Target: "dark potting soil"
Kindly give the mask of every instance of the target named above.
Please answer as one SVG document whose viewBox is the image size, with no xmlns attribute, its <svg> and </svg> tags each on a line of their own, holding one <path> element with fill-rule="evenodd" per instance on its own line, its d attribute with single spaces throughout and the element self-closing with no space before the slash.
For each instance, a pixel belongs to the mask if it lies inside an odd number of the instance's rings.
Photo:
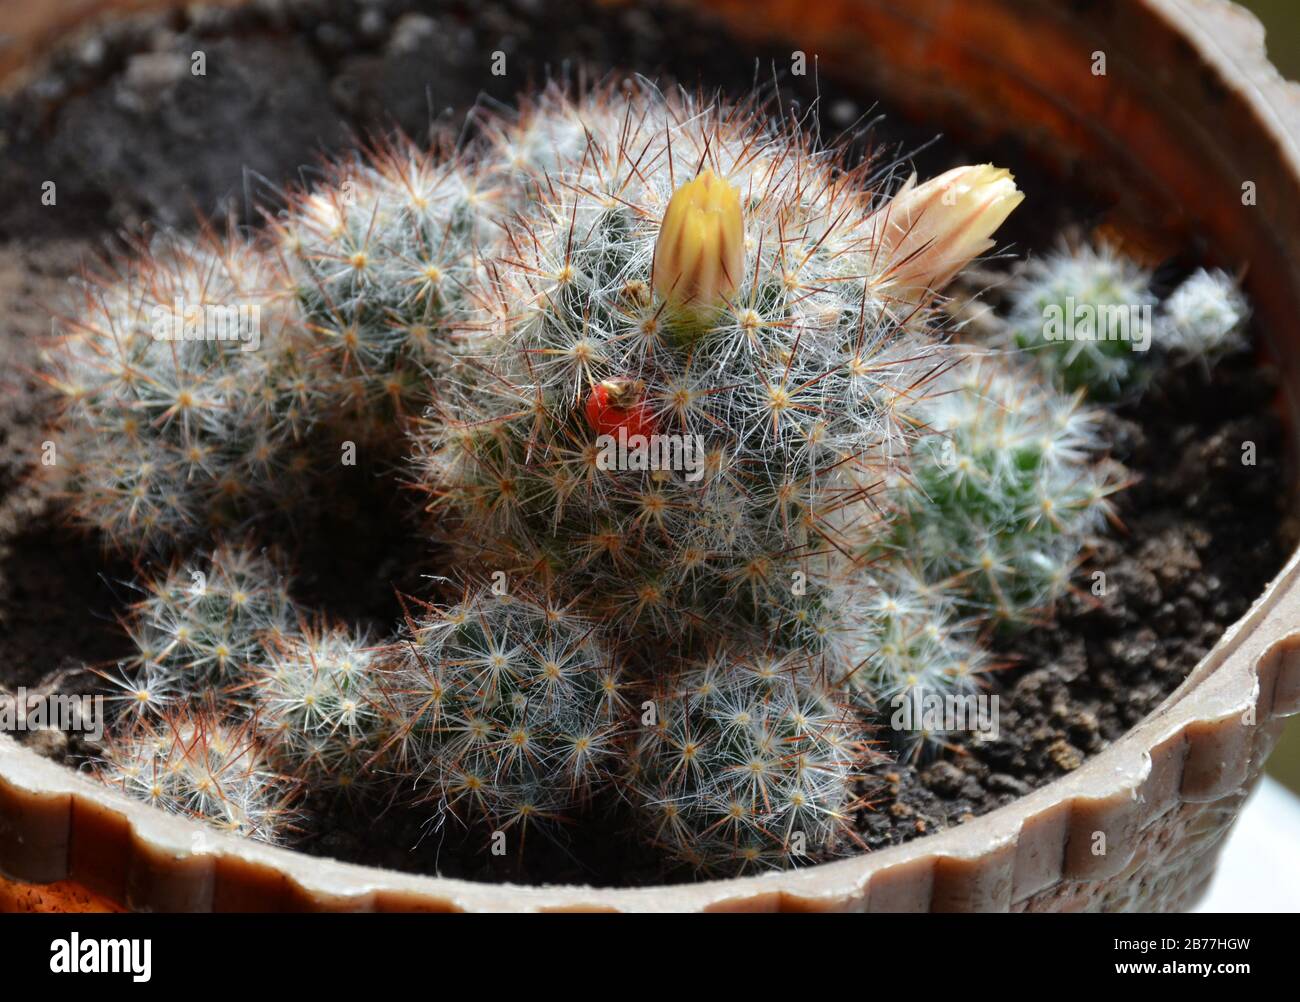
<svg viewBox="0 0 1300 1002">
<path fill-rule="evenodd" d="M 884 118 L 869 98 L 822 75 L 790 76 L 790 54 L 736 42 L 691 14 L 646 3 L 631 11 L 596 2 L 400 0 L 263 0 L 237 11 L 203 9 L 118 22 L 74 41 L 20 92 L 0 101 L 0 296 L 6 323 L 0 335 L 0 687 L 86 692 L 98 681 L 82 667 L 126 654 L 115 619 L 132 599 L 133 568 L 59 522 L 59 507 L 38 467 L 50 400 L 36 375 L 39 345 L 68 278 L 88 256 L 117 245 L 117 230 L 153 225 L 192 227 L 195 211 L 250 220 L 275 186 L 295 180 L 320 154 L 396 126 L 419 138 L 436 122 L 459 123 L 477 100 L 506 102 L 548 76 L 638 72 L 744 96 L 756 82 L 831 139 L 905 158 L 925 177 L 960 162 L 994 161 L 1011 165 L 1035 209 L 1014 214 L 1003 234 L 1016 256 L 1050 249 L 1060 231 L 1103 223 L 1105 206 L 1041 173 L 1021 150 L 933 140 L 925 125 Z M 1194 366 L 1162 372 L 1145 398 L 1106 417 L 1113 455 L 1137 480 L 1116 499 L 1123 528 L 1100 542 L 1079 570 L 1080 593 L 1063 599 L 1051 626 L 993 639 L 1002 666 L 991 682 L 1002 703 L 999 738 L 958 741 L 938 759 L 877 766 L 862 783 L 857 835 L 871 849 L 901 842 L 984 814 L 1076 768 L 1143 718 L 1172 691 L 1281 566 L 1295 540 L 1283 425 L 1274 411 L 1276 376 L 1266 363 L 1245 353 L 1225 361 L 1209 375 Z M 661 861 L 621 834 L 628 821 L 618 803 L 602 803 L 548 842 L 534 833 L 525 853 L 491 856 L 484 833 L 435 828 L 421 813 L 363 805 L 308 803 L 315 815 L 297 845 L 307 852 L 401 869 L 491 880 L 629 885 L 663 880 Z M 410 505 L 379 472 L 358 467 L 351 485 L 331 485 L 329 509 L 307 514 L 288 542 L 297 569 L 296 596 L 304 603 L 387 632 L 400 613 L 399 593 L 427 594 L 439 559 L 403 515 Z M 75 766 L 95 751 L 75 736 L 41 731 L 25 739 Z M 1174 259 L 1157 278 L 1171 284 L 1193 262 Z M 57 205 L 41 204 L 42 182 L 57 182 Z M 189 73 L 195 51 L 205 54 L 207 76 Z M 492 53 L 506 53 L 506 75 L 492 75 Z M 1094 570 L 1106 574 L 1102 596 L 1088 588 Z M 1241 462 L 1247 442 L 1254 443 L 1255 465 Z"/>
</svg>

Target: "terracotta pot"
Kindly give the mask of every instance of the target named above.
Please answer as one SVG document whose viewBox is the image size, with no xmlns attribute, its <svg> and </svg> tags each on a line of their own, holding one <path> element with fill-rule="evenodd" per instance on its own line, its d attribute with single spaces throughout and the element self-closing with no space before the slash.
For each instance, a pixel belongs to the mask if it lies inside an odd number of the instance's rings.
<svg viewBox="0 0 1300 1002">
<path fill-rule="evenodd" d="M 750 909 L 963 910 L 1182 909 L 1193 903 L 1211 876 L 1217 853 L 1287 715 L 1300 712 L 1300 554 L 1179 688 L 1141 725 L 1073 773 L 987 816 L 895 848 L 794 872 L 682 886 L 626 890 L 490 885 L 398 874 L 260 846 L 155 812 L 0 738 L 0 871 L 13 881 L 52 885 L 23 900 L 73 906 L 153 909 L 570 910 Z M 1018 140 L 1072 177 L 1108 190 L 1117 201 L 1113 224 L 1133 233 L 1198 234 L 1226 266 L 1249 264 L 1247 285 L 1288 387 L 1290 414 L 1300 391 L 1300 88 L 1283 82 L 1265 58 L 1262 29 L 1245 11 L 1221 0 L 1135 0 L 1069 4 L 1045 0 L 699 0 L 744 33 L 817 55 L 821 72 L 847 77 L 941 129 L 978 133 L 982 141 Z M 21 37 L 34 48 L 73 13 L 114 4 L 33 5 Z M 1091 73 L 1096 52 L 1106 53 L 1106 79 Z M 1242 204 L 1245 183 L 1252 181 L 1257 204 Z"/>
</svg>

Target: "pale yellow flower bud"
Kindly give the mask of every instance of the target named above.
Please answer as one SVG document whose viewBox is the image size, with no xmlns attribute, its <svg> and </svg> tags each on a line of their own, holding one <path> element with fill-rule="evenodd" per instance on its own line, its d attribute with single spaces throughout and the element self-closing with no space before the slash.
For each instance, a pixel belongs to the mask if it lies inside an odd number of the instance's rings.
<svg viewBox="0 0 1300 1002">
<path fill-rule="evenodd" d="M 876 218 L 879 231 L 876 243 L 877 285 L 886 296 L 908 302 L 917 302 L 941 290 L 970 261 L 994 246 L 992 235 L 1024 198 L 1009 170 L 988 164 L 958 167 L 917 186 L 915 173 Z"/>
<path fill-rule="evenodd" d="M 744 224 L 738 191 L 710 170 L 706 170 L 693 180 L 681 186 L 673 195 L 664 214 L 655 248 L 652 278 L 653 289 L 659 296 L 679 306 L 701 308 L 716 306 L 734 294 L 744 268 Z"/>
</svg>

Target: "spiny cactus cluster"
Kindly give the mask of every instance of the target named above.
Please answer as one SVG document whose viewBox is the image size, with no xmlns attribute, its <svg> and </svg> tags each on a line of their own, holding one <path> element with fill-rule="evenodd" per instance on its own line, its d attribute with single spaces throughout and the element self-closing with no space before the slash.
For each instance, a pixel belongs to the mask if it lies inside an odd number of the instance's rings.
<svg viewBox="0 0 1300 1002">
<path fill-rule="evenodd" d="M 121 725 L 109 741 L 97 772 L 104 780 L 154 804 L 260 840 L 279 841 L 297 817 L 291 806 L 301 788 L 288 778 L 298 764 L 287 754 L 274 764 L 242 697 L 255 666 L 266 662 L 266 642 L 289 628 L 292 621 L 291 604 L 272 562 L 249 547 L 222 544 L 203 561 L 177 562 L 157 579 L 141 584 L 145 597 L 133 606 L 123 624 L 134 650 L 116 673 L 104 675 L 118 691 L 111 697 L 121 709 Z"/>
<path fill-rule="evenodd" d="M 52 354 L 51 377 L 67 400 L 60 426 L 79 454 L 69 485 L 74 508 L 114 545 L 136 551 L 180 545 L 210 522 L 256 533 L 258 505 L 293 498 L 305 470 L 327 468 L 343 436 L 383 450 L 402 440 L 452 566 L 431 569 L 466 581 L 463 600 L 444 607 L 411 596 L 405 624 L 378 638 L 294 606 L 274 565 L 252 547 L 218 546 L 196 582 L 183 559 L 151 586 L 126 623 L 139 651 L 114 679 L 134 720 L 108 751 L 105 775 L 139 795 L 154 789 L 124 778 L 157 772 L 145 734 L 234 731 L 259 765 L 239 774 L 265 804 L 281 805 L 283 774 L 319 790 L 369 793 L 473 828 L 522 833 L 571 821 L 603 797 L 628 804 L 639 836 L 705 873 L 793 865 L 850 847 L 858 776 L 886 750 L 926 753 L 946 743 L 942 729 L 876 736 L 872 725 L 900 698 L 975 693 L 991 663 L 981 641 L 991 628 L 1046 616 L 1121 481 L 1104 466 L 1099 428 L 1063 383 L 1119 389 L 1136 362 L 1126 356 L 989 353 L 947 344 L 936 294 L 963 265 L 992 246 L 992 234 L 1022 198 L 1007 171 L 970 166 L 887 193 L 867 190 L 867 172 L 748 106 L 637 86 L 568 96 L 553 88 L 512 116 L 483 118 L 476 141 L 426 152 L 399 141 L 334 166 L 316 187 L 293 194 L 262 236 L 168 242 L 110 279 L 92 280 L 71 330 Z M 196 300 L 254 296 L 274 318 L 257 352 L 149 339 L 139 318 L 182 284 Z M 1148 277 L 1104 251 L 1070 263 L 1054 258 L 1030 271 L 1011 317 L 1023 334 L 1048 301 L 1144 298 Z M 1164 310 L 1189 345 L 1237 327 L 1245 311 L 1200 281 Z M 222 804 L 162 791 L 146 798 L 229 826 Z M 277 808 L 258 813 L 241 793 L 254 836 L 273 836 Z"/>
<path fill-rule="evenodd" d="M 135 719 L 124 741 L 114 744 L 109 755 L 118 775 L 133 758 L 151 755 L 152 744 L 140 738 L 156 730 L 210 729 L 205 724 L 214 719 L 224 728 L 237 727 L 249 756 L 272 761 L 279 770 L 310 781 L 314 789 L 349 786 L 373 753 L 373 747 L 362 748 L 362 738 L 378 739 L 372 720 L 378 695 L 371 647 L 342 628 L 315 628 L 302 621 L 272 560 L 248 546 L 221 544 L 203 560 L 176 562 L 163 574 L 140 585 L 146 596 L 132 607 L 123 625 L 133 644 L 133 653 L 108 680 L 119 690 L 112 698 Z M 275 777 L 255 769 L 242 778 L 248 791 Z M 137 771 L 148 772 L 149 761 L 136 761 Z M 268 829 L 262 825 L 254 834 L 260 838 Z"/>
<path fill-rule="evenodd" d="M 822 579 L 833 573 L 831 552 L 859 549 L 880 529 L 868 499 L 880 478 L 906 455 L 910 435 L 899 414 L 935 362 L 938 343 L 909 302 L 893 296 L 902 255 L 891 237 L 892 206 L 863 196 L 860 173 L 839 174 L 833 156 L 812 151 L 798 133 L 774 131 L 753 117 L 649 94 L 625 117 L 592 118 L 582 159 L 559 165 L 519 216 L 509 251 L 474 292 L 483 316 L 480 331 L 465 347 L 466 372 L 443 387 L 420 436 L 422 471 L 433 509 L 505 572 L 542 578 L 591 604 L 601 618 L 659 638 L 686 631 L 769 631 L 797 573 Z M 633 461 L 606 469 L 600 436 L 610 442 L 665 441 L 682 452 L 676 469 L 647 469 Z M 1015 205 L 1014 184 L 995 178 L 1008 189 L 1000 215 Z"/>
<path fill-rule="evenodd" d="M 499 235 L 492 192 L 458 156 L 435 157 L 404 140 L 376 148 L 370 160 L 339 163 L 314 191 L 288 193 L 285 210 L 262 240 L 206 229 L 196 238 L 162 234 L 113 271 L 85 276 L 82 297 L 51 352 L 46 377 L 62 398 L 59 445 L 66 451 L 71 511 L 118 550 L 171 551 L 214 529 L 239 533 L 273 510 L 294 510 L 308 492 L 306 475 L 336 462 L 339 442 L 400 443 L 399 417 L 422 409 L 429 371 L 436 371 L 468 277 L 479 265 L 479 242 Z"/>
</svg>

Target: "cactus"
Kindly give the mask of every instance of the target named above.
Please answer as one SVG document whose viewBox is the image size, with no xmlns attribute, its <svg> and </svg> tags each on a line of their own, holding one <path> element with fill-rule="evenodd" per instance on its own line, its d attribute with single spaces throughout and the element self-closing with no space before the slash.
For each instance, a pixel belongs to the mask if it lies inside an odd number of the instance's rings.
<svg viewBox="0 0 1300 1002">
<path fill-rule="evenodd" d="M 184 560 L 151 586 L 127 622 L 138 651 L 113 680 L 134 717 L 104 777 L 169 808 L 276 830 L 286 775 L 317 791 L 371 791 L 446 821 L 517 834 L 553 829 L 617 794 L 637 813 L 639 834 L 700 873 L 730 873 L 823 859 L 851 845 L 855 779 L 875 758 L 872 722 L 899 700 L 975 692 L 992 665 L 981 641 L 993 627 L 1046 617 L 1117 488 L 1094 419 L 1064 385 L 1119 393 L 1139 380 L 1111 343 L 1045 343 L 1042 310 L 1056 301 L 1150 303 L 1146 275 L 1105 248 L 1049 258 L 1025 271 L 1011 315 L 1031 362 L 949 348 L 937 303 L 948 280 L 980 253 L 1021 198 L 1008 171 L 977 164 L 886 192 L 866 188 L 869 171 L 758 111 L 640 84 L 571 97 L 552 87 L 513 116 L 485 116 L 478 141 L 424 151 L 401 139 L 332 165 L 316 187 L 289 194 L 262 239 L 168 240 L 116 278 L 97 280 L 52 365 L 70 443 L 86 445 L 70 484 L 75 506 L 117 546 L 182 545 L 208 526 L 256 530 L 259 504 L 291 501 L 316 435 L 338 431 L 413 451 L 411 470 L 466 588 L 450 607 L 409 598 L 406 622 L 386 639 L 295 609 L 274 566 L 249 546 L 217 545 L 198 589 Z M 274 318 L 257 353 L 144 340 L 141 316 L 180 285 L 217 298 L 256 293 Z M 246 753 L 266 796 L 241 795 L 239 811 L 139 777 L 188 775 L 191 748 L 210 772 L 225 768 L 194 735 Z M 1198 331 L 1236 326 L 1191 299 L 1162 314 Z M 927 755 L 947 742 L 941 730 L 897 733 L 893 751 Z"/>
<path fill-rule="evenodd" d="M 167 550 L 213 526 L 238 526 L 262 509 L 292 502 L 305 457 L 294 448 L 313 408 L 314 387 L 302 370 L 305 361 L 289 328 L 292 320 L 281 273 L 269 256 L 233 233 L 222 239 L 209 229 L 196 239 L 162 235 L 117 274 L 89 277 L 83 282 L 81 307 L 51 348 L 47 378 L 60 394 L 62 409 L 56 441 L 67 460 L 72 511 L 78 520 L 102 531 L 106 544 L 119 549 Z"/>
<path fill-rule="evenodd" d="M 839 634 L 851 667 L 847 686 L 870 697 L 886 700 L 913 690 L 972 692 L 984 664 L 974 644 L 972 624 L 983 621 L 976 616 L 967 621 L 961 619 L 957 589 L 951 583 L 935 584 L 912 567 L 904 564 L 866 570 L 853 585 L 853 594 L 844 599 L 847 621 Z"/>
<path fill-rule="evenodd" d="M 429 152 L 401 139 L 378 145 L 369 155 L 335 161 L 312 190 L 294 193 L 272 227 L 272 238 L 301 311 L 300 320 L 315 348 L 315 377 L 330 404 L 350 414 L 349 430 L 374 439 L 390 439 L 394 418 L 421 410 L 428 371 L 440 371 L 448 352 L 449 328 L 462 321 L 460 310 L 465 289 L 481 266 L 484 248 L 497 237 L 500 194 L 470 158 L 445 150 Z"/>
<path fill-rule="evenodd" d="M 1011 308 L 1008 318 L 1016 345 L 1029 351 L 1055 384 L 1069 391 L 1084 389 L 1096 399 L 1112 399 L 1141 389 L 1150 372 L 1138 356 L 1150 349 L 1152 338 L 1152 310 L 1156 300 L 1150 290 L 1151 274 L 1107 243 L 1064 248 L 1028 263 L 1010 288 Z"/>
<path fill-rule="evenodd" d="M 651 838 L 673 858 L 700 871 L 735 873 L 753 869 L 780 868 L 825 857 L 849 834 L 848 821 L 853 808 L 850 783 L 864 759 L 867 734 L 855 717 L 839 705 L 802 656 L 763 653 L 739 658 L 723 648 L 674 677 L 660 680 L 653 691 L 656 719 L 641 731 L 628 756 L 628 770 L 622 782 L 630 800 L 644 816 Z"/>
<path fill-rule="evenodd" d="M 1140 395 L 1161 364 L 1194 360 L 1209 369 L 1228 353 L 1245 347 L 1244 331 L 1251 311 L 1236 281 L 1223 271 L 1199 268 L 1185 280 L 1152 312 L 1156 300 L 1150 289 L 1152 274 L 1108 244 L 1070 246 L 1025 266 L 1010 287 L 1010 341 L 1031 351 L 1053 383 L 1068 390 L 1082 389 L 1099 401 Z"/>
<path fill-rule="evenodd" d="M 246 546 L 219 544 L 205 562 L 178 562 L 163 576 L 144 584 L 145 597 L 134 606 L 125 626 L 136 650 L 127 665 L 137 672 L 149 674 L 187 698 L 206 695 L 213 689 L 245 685 L 249 668 L 264 663 L 264 637 L 286 630 L 291 622 L 292 609 L 282 579 L 269 559 Z"/>
<path fill-rule="evenodd" d="M 517 826 L 523 838 L 530 827 L 566 820 L 607 778 L 626 705 L 619 671 L 594 635 L 593 625 L 546 598 L 479 592 L 469 594 L 458 604 L 413 617 L 397 645 L 400 652 L 385 687 L 397 726 L 386 747 L 390 768 L 414 787 L 414 799 L 467 822 L 484 822 L 501 832 Z"/>
<path fill-rule="evenodd" d="M 932 699 L 944 706 L 950 698 L 966 699 L 977 694 L 992 667 L 991 658 L 981 645 L 980 627 L 984 620 L 977 612 L 963 616 L 959 589 L 951 582 L 934 583 L 906 564 L 872 570 L 868 579 L 857 586 L 847 606 L 852 611 L 840 642 L 848 655 L 849 673 L 845 681 L 848 689 L 869 700 L 888 722 L 893 746 L 901 755 L 912 759 L 930 757 L 948 747 L 950 736 L 943 721 L 932 723 L 926 709 Z"/>
<path fill-rule="evenodd" d="M 297 819 L 293 806 L 298 790 L 294 783 L 275 771 L 270 765 L 254 735 L 251 723 L 231 724 L 213 706 L 170 713 L 159 722 L 140 717 L 119 734 L 110 737 L 95 772 L 102 781 L 167 812 L 201 820 L 216 828 L 266 842 L 284 841 Z"/>
<path fill-rule="evenodd" d="M 288 771 L 309 783 L 313 790 L 327 789 L 353 793 L 376 785 L 375 764 L 386 735 L 386 709 L 381 690 L 385 650 L 369 643 L 364 635 L 339 626 L 312 626 L 306 623 L 292 630 L 276 632 L 264 639 L 264 661 L 253 669 L 255 718 L 259 736 L 270 753 Z"/>
<path fill-rule="evenodd" d="M 74 514 L 115 549 L 168 551 L 201 537 L 206 530 L 238 531 L 271 510 L 291 508 L 304 496 L 305 476 L 317 465 L 309 435 L 324 425 L 366 442 L 401 442 L 389 432 L 396 417 L 422 408 L 428 372 L 439 368 L 465 285 L 479 264 L 479 244 L 495 235 L 495 193 L 481 184 L 473 167 L 456 156 L 437 157 L 402 140 L 376 148 L 369 160 L 339 161 L 315 190 L 286 195 L 287 207 L 263 241 L 206 229 L 195 239 L 165 233 L 117 269 L 86 277 L 75 314 L 52 346 L 46 377 L 62 399 L 59 442 L 68 459 L 68 491 Z"/>
<path fill-rule="evenodd" d="M 908 192 L 917 220 L 890 219 L 887 200 L 865 198 L 857 186 L 862 178 L 792 130 L 772 131 L 751 113 L 645 89 L 624 97 L 598 92 L 576 107 L 588 131 L 581 158 L 557 163 L 509 232 L 507 253 L 476 284 L 480 334 L 469 343 L 460 376 L 444 385 L 418 437 L 419 476 L 450 536 L 507 573 L 535 576 L 582 603 L 597 619 L 675 643 L 724 630 L 751 640 L 769 632 L 796 573 L 815 580 L 834 578 L 835 553 L 861 549 L 880 529 L 869 500 L 882 476 L 906 455 L 910 432 L 898 415 L 932 369 L 938 343 L 913 299 L 927 264 L 945 278 L 961 254 L 976 253 L 1019 198 L 1009 178 L 997 172 L 956 187 L 951 206 L 925 186 Z M 909 236 L 922 217 L 938 231 L 945 213 L 966 239 L 914 246 Z M 656 437 L 672 451 L 664 469 L 663 454 L 614 463 L 614 445 L 653 447 Z M 567 123 L 576 110 L 562 102 L 554 117 Z"/>
<path fill-rule="evenodd" d="M 269 558 L 244 545 L 220 544 L 205 562 L 176 563 L 164 575 L 140 586 L 147 596 L 136 604 L 124 625 L 136 651 L 115 675 L 104 674 L 122 693 L 114 697 L 124 708 L 149 717 L 164 715 L 177 704 L 194 706 L 219 701 L 230 718 L 252 719 L 263 752 L 284 770 L 320 789 L 354 790 L 359 780 L 369 779 L 368 768 L 384 736 L 380 679 L 385 650 L 345 627 L 312 625 L 289 598 L 284 581 Z"/>
<path fill-rule="evenodd" d="M 1107 498 L 1121 485 L 1114 470 L 1097 460 L 1102 443 L 1094 415 L 1081 408 L 1079 394 L 1065 395 L 1042 382 L 1029 367 L 993 358 L 970 357 L 941 377 L 931 395 L 916 405 L 912 413 L 927 431 L 914 446 L 909 477 L 897 479 L 895 495 L 902 514 L 896 522 L 891 546 L 919 563 L 927 580 L 949 582 L 965 614 L 1021 623 L 1042 614 L 1066 589 L 1075 562 L 1090 535 L 1097 533 L 1111 511 Z"/>
</svg>

